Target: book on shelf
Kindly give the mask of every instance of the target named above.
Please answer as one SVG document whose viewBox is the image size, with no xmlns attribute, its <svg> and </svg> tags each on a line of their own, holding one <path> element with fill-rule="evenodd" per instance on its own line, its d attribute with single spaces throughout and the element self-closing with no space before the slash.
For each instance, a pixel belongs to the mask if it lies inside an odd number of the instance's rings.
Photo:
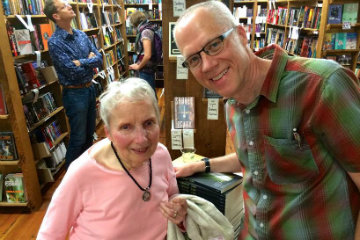
<svg viewBox="0 0 360 240">
<path fill-rule="evenodd" d="M 7 174 L 4 179 L 5 193 L 7 201 L 7 202 L 12 203 L 24 203 L 27 201 L 25 188 L 23 180 L 23 174 L 21 173 L 10 173 L 12 174 Z"/>
<path fill-rule="evenodd" d="M 9 161 L 18 159 L 18 156 L 15 141 L 14 136 L 12 132 L 0 132 L 0 160 L 5 161 Z"/>
<path fill-rule="evenodd" d="M 4 201 L 3 200 L 3 193 L 4 181 L 4 177 L 3 173 L 0 172 L 0 202 Z"/>
<path fill-rule="evenodd" d="M 357 23 L 358 17 L 358 9 L 359 3 L 344 3 L 343 8 L 342 22 L 346 22 L 353 23 L 351 24 Z"/>
<path fill-rule="evenodd" d="M 174 100 L 174 115 L 175 113 L 174 120 L 174 127 L 178 129 L 194 129 L 195 127 L 195 98 L 193 97 L 175 97 Z"/>
<path fill-rule="evenodd" d="M 334 49 L 339 50 L 345 49 L 346 47 L 346 33 L 344 32 L 338 32 L 337 34 L 336 32 L 335 40 L 335 44 Z"/>
<path fill-rule="evenodd" d="M 342 11 L 343 5 L 341 4 L 332 4 L 330 5 L 329 6 L 328 15 L 328 19 L 327 23 L 330 24 L 340 24 L 342 21 Z"/>
<path fill-rule="evenodd" d="M 2 84 L 0 84 L 0 115 L 4 115 L 7 114 L 7 108 L 6 103 L 5 94 Z"/>
<path fill-rule="evenodd" d="M 203 97 L 206 98 L 222 98 L 222 96 L 211 90 L 207 88 L 203 88 Z"/>
<path fill-rule="evenodd" d="M 32 54 L 33 52 L 33 47 L 31 41 L 30 31 L 27 29 L 15 29 L 14 32 L 16 43 L 17 48 L 20 54 L 21 55 L 28 54 Z"/>
<path fill-rule="evenodd" d="M 345 49 L 356 49 L 357 47 L 357 33 L 355 32 L 350 32 L 346 33 L 346 38 Z"/>
<path fill-rule="evenodd" d="M 39 25 L 40 29 L 41 37 L 44 49 L 44 50 L 48 50 L 48 41 L 50 38 L 53 32 L 51 25 L 49 23 L 47 24 L 41 24 Z"/>
</svg>

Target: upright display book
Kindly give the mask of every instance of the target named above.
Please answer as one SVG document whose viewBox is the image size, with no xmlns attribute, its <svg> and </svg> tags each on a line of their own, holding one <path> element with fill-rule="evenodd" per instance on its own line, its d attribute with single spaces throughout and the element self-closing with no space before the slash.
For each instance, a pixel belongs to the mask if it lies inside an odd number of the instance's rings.
<svg viewBox="0 0 360 240">
<path fill-rule="evenodd" d="M 20 55 L 28 54 L 32 54 L 33 53 L 33 49 L 31 41 L 30 31 L 27 29 L 15 29 L 14 32 L 16 41 L 16 45 Z"/>
<path fill-rule="evenodd" d="M 328 20 L 327 24 L 340 24 L 342 21 L 342 5 L 340 4 L 331 4 L 333 5 L 329 5 Z"/>
<path fill-rule="evenodd" d="M 174 127 L 177 129 L 194 129 L 195 127 L 195 98 L 193 97 L 175 97 L 174 100 L 174 115 L 175 113 L 174 120 Z"/>
<path fill-rule="evenodd" d="M 7 202 L 14 203 L 24 203 L 27 201 L 26 198 L 25 190 L 23 180 L 23 174 L 21 173 L 15 173 L 13 174 L 7 174 L 4 179 L 5 191 Z"/>
<path fill-rule="evenodd" d="M 15 144 L 14 137 L 12 132 L 0 132 L 0 160 L 5 161 L 15 160 L 18 158 Z"/>
<path fill-rule="evenodd" d="M 359 3 L 345 3 L 343 7 L 342 23 L 343 22 L 348 22 L 353 24 L 357 23 L 358 15 L 358 9 Z"/>
</svg>

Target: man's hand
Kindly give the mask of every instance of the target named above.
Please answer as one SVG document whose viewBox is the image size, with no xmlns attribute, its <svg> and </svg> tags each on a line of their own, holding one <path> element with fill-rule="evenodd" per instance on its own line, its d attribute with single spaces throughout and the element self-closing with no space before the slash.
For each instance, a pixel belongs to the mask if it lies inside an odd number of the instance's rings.
<svg viewBox="0 0 360 240">
<path fill-rule="evenodd" d="M 201 170 L 205 170 L 205 165 L 203 161 L 198 161 L 200 162 L 188 163 L 178 166 L 174 166 L 174 168 L 176 175 L 177 178 L 181 177 L 185 177 L 190 176 L 197 172 L 204 172 Z"/>
<path fill-rule="evenodd" d="M 81 64 L 79 60 L 73 60 L 73 62 L 76 66 L 80 66 Z"/>
<path fill-rule="evenodd" d="M 88 56 L 88 58 L 92 58 L 96 56 L 93 52 L 90 52 Z"/>
</svg>

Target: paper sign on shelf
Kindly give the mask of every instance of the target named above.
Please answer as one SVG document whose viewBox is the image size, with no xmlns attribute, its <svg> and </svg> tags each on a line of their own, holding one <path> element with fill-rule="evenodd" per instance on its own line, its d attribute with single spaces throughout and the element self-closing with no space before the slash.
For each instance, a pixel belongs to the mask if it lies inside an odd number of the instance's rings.
<svg viewBox="0 0 360 240">
<path fill-rule="evenodd" d="M 192 129 L 183 129 L 183 147 L 186 148 L 194 148 L 194 130 Z"/>
<path fill-rule="evenodd" d="M 182 133 L 181 129 L 171 129 L 171 149 L 174 150 L 178 150 L 182 149 Z"/>
<path fill-rule="evenodd" d="M 93 13 L 93 3 L 92 2 L 88 2 L 87 5 L 89 13 Z"/>
<path fill-rule="evenodd" d="M 185 60 L 186 59 L 182 56 L 177 56 L 177 62 L 176 75 L 176 79 L 188 79 L 188 69 L 183 67 L 182 64 Z"/>
<path fill-rule="evenodd" d="M 219 99 L 217 98 L 208 98 L 208 102 L 207 117 L 208 120 L 218 120 L 219 110 Z"/>
<path fill-rule="evenodd" d="M 152 10 L 153 6 L 152 1 L 149 1 L 149 6 L 148 4 L 149 10 Z"/>
<path fill-rule="evenodd" d="M 184 11 L 185 11 L 186 7 L 186 1 L 184 0 L 173 0 L 173 15 L 174 17 L 178 17 L 181 16 Z"/>
</svg>

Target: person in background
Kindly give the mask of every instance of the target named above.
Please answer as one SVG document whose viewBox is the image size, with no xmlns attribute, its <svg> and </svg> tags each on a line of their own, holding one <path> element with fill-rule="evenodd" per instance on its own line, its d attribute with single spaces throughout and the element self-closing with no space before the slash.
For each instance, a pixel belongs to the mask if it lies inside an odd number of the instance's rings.
<svg viewBox="0 0 360 240">
<path fill-rule="evenodd" d="M 133 27 L 137 28 L 137 35 L 135 43 L 136 43 L 135 49 L 138 57 L 137 58 L 136 63 L 130 65 L 128 69 L 138 71 L 139 77 L 147 81 L 151 85 L 156 93 L 155 86 L 155 72 L 157 63 L 153 61 L 152 56 L 154 49 L 154 36 L 155 32 L 149 28 L 156 29 L 156 28 L 153 24 L 149 22 L 144 13 L 140 11 L 136 11 L 130 15 L 130 22 Z"/>
<path fill-rule="evenodd" d="M 271 45 L 255 53 L 249 48 L 245 30 L 234 18 L 227 6 L 218 1 L 208 1 L 189 7 L 178 20 L 174 32 L 177 45 L 185 59 L 183 66 L 189 68 L 196 79 L 201 85 L 218 93 L 227 99 L 225 106 L 227 126 L 236 150 L 234 154 L 210 159 L 210 170 L 214 172 L 243 172 L 244 201 L 245 207 L 244 222 L 239 239 L 286 239 L 293 240 L 318 239 L 330 239 L 347 240 L 360 239 L 359 214 L 360 200 L 359 195 L 360 177 L 360 100 L 359 81 L 352 72 L 333 61 L 290 56 L 277 45 Z M 185 165 L 175 169 L 177 177 L 182 177 L 205 171 L 205 161 Z"/>
<path fill-rule="evenodd" d="M 167 234 L 168 220 L 176 224 L 182 223 L 187 213 L 187 204 L 185 199 L 176 196 L 178 189 L 170 154 L 164 145 L 159 143 L 160 128 L 159 123 L 159 111 L 154 91 L 146 81 L 136 78 L 130 78 L 122 82 L 112 82 L 100 97 L 100 114 L 105 126 L 106 138 L 96 143 L 71 164 L 61 183 L 54 193 L 40 228 L 37 238 L 39 240 L 57 240 L 64 239 L 69 231 L 69 239 L 84 239 L 88 240 L 111 239 L 164 240 Z"/>
<path fill-rule="evenodd" d="M 94 73 L 93 69 L 97 67 L 101 67 L 103 61 L 102 56 L 88 38 L 86 34 L 79 30 L 71 28 L 71 22 L 76 16 L 72 8 L 67 2 L 60 0 L 46 0 L 44 10 L 44 14 L 57 25 L 54 33 L 48 41 L 49 51 L 51 58 L 57 73 L 59 82 L 63 86 L 62 97 L 63 103 L 70 126 L 70 138 L 66 156 L 66 167 L 83 152 L 92 145 L 96 119 L 96 90 L 92 83 Z"/>
</svg>

